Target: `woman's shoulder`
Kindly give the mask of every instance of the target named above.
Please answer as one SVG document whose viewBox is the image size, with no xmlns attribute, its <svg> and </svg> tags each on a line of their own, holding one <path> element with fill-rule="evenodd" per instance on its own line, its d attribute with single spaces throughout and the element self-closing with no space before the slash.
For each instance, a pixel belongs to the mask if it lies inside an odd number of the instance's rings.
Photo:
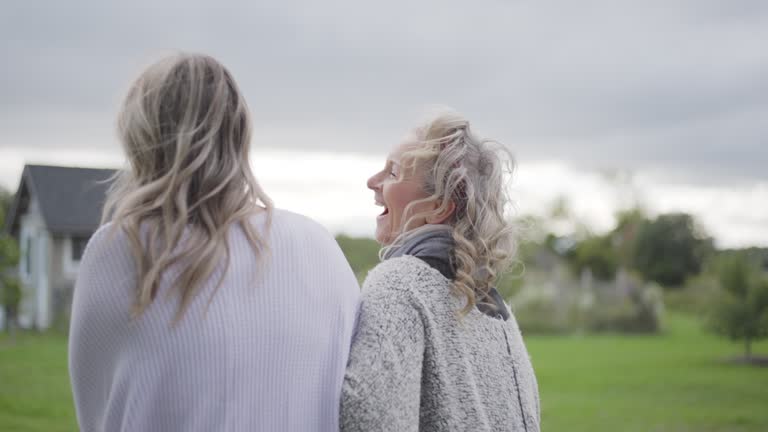
<svg viewBox="0 0 768 432">
<path fill-rule="evenodd" d="M 329 239 L 333 240 L 333 237 L 327 229 L 318 222 L 305 215 L 282 209 L 276 208 L 271 210 L 269 217 L 270 229 L 272 229 L 277 236 L 290 236 L 304 238 L 308 236 L 315 239 L 320 238 L 327 240 Z M 258 217 L 265 217 L 261 215 Z"/>
<path fill-rule="evenodd" d="M 282 259 L 295 264 L 301 256 L 303 261 L 306 265 L 345 268 L 351 273 L 349 266 L 334 236 L 320 223 L 304 215 L 281 209 L 273 209 L 269 222 L 265 229 L 269 231 L 267 235 L 269 246 L 277 259 Z"/>
<path fill-rule="evenodd" d="M 436 270 L 417 257 L 405 255 L 400 257 L 388 259 L 380 263 L 369 272 L 364 284 L 363 291 L 382 291 L 399 292 L 406 295 L 421 297 L 427 295 L 435 289 L 442 291 L 449 281 Z"/>
<path fill-rule="evenodd" d="M 124 286 L 123 282 L 133 280 L 135 269 L 135 259 L 132 252 L 129 237 L 125 230 L 110 221 L 98 228 L 88 241 L 79 264 L 75 293 L 109 292 L 113 296 Z M 112 302 L 101 296 L 102 301 Z M 96 301 L 94 298 L 88 301 Z"/>
<path fill-rule="evenodd" d="M 272 220 L 276 222 L 295 223 L 310 225 L 319 225 L 316 221 L 305 215 L 291 211 L 286 209 L 278 208 L 273 208 L 269 211 L 271 212 Z"/>
<path fill-rule="evenodd" d="M 375 267 L 369 273 L 364 283 L 361 293 L 360 328 L 365 332 L 370 332 L 377 335 L 407 335 L 411 338 L 423 324 L 424 318 L 430 308 L 428 300 L 423 298 L 423 287 L 428 283 L 417 275 L 423 270 L 419 264 L 420 259 L 409 256 L 388 259 Z"/>
<path fill-rule="evenodd" d="M 90 260 L 97 258 L 105 259 L 121 257 L 129 251 L 128 239 L 125 231 L 112 222 L 107 222 L 99 227 L 96 231 L 90 238 L 83 253 L 83 261 Z"/>
</svg>

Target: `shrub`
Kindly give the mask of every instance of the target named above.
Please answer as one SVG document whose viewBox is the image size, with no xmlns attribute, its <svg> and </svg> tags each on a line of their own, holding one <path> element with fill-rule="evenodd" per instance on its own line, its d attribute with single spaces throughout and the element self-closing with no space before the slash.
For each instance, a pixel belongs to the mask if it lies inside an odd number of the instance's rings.
<svg viewBox="0 0 768 432">
<path fill-rule="evenodd" d="M 742 254 L 737 254 L 729 257 L 724 257 L 719 266 L 718 274 L 722 289 L 718 299 L 713 305 L 710 326 L 716 332 L 726 336 L 733 340 L 742 340 L 745 345 L 745 358 L 751 361 L 751 346 L 753 341 L 768 337 L 768 279 L 759 267 Z"/>
<path fill-rule="evenodd" d="M 689 314 L 706 315 L 712 310 L 713 304 L 720 290 L 720 286 L 716 277 L 712 275 L 704 273 L 690 278 L 681 289 L 675 290 L 668 290 L 664 292 L 664 304 L 668 309 Z"/>
</svg>

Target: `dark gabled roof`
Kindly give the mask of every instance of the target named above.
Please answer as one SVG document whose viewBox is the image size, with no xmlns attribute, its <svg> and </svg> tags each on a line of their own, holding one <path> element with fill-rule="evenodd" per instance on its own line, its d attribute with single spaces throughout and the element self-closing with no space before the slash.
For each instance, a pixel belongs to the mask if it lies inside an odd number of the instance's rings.
<svg viewBox="0 0 768 432">
<path fill-rule="evenodd" d="M 90 235 L 98 228 L 107 190 L 110 184 L 106 181 L 114 175 L 115 170 L 106 169 L 81 168 L 35 165 L 26 165 L 22 174 L 22 178 L 9 215 L 7 219 L 6 230 L 12 234 L 17 236 L 21 215 L 26 211 L 32 196 L 37 198 L 44 221 L 49 231 L 55 234 Z"/>
</svg>

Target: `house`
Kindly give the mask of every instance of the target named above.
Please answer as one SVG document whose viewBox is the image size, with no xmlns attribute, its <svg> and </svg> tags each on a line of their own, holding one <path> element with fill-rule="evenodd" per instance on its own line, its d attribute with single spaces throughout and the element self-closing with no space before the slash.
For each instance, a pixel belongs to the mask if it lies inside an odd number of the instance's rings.
<svg viewBox="0 0 768 432">
<path fill-rule="evenodd" d="M 6 229 L 18 242 L 21 254 L 18 273 L 23 286 L 22 302 L 20 306 L 18 319 L 21 326 L 28 328 L 46 329 L 58 323 L 67 323 L 74 284 L 80 260 L 88 240 L 98 227 L 110 179 L 115 170 L 34 165 L 26 165 L 6 223 Z"/>
</svg>

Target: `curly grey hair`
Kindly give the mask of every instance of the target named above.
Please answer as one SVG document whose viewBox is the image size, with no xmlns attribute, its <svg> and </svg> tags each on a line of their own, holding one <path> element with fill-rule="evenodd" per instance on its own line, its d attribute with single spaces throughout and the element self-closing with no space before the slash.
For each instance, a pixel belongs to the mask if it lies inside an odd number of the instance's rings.
<svg viewBox="0 0 768 432">
<path fill-rule="evenodd" d="M 507 181 L 513 172 L 514 162 L 510 151 L 499 142 L 479 138 L 471 132 L 469 121 L 460 114 L 453 112 L 443 112 L 414 130 L 417 148 L 404 154 L 403 159 L 410 167 L 423 174 L 423 188 L 429 197 L 410 203 L 404 214 L 409 214 L 414 207 L 425 202 L 435 202 L 439 204 L 436 210 L 411 215 L 403 224 L 403 228 L 409 226 L 412 220 L 436 213 L 445 213 L 453 203 L 455 208 L 448 222 L 452 229 L 456 275 L 454 286 L 455 294 L 466 297 L 466 305 L 461 311 L 464 315 L 479 302 L 485 302 L 489 289 L 494 286 L 500 276 L 512 263 L 516 251 L 515 228 L 505 213 L 512 203 L 507 190 Z"/>
</svg>

